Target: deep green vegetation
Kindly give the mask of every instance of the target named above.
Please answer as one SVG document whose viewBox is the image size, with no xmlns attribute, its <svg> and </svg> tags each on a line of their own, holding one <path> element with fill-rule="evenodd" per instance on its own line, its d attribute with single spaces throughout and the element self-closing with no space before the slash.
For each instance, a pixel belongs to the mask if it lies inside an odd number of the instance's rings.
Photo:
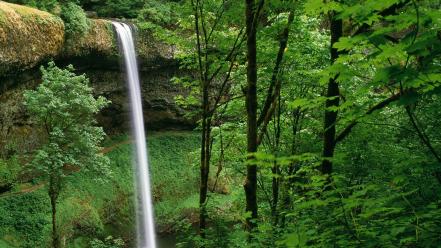
<svg viewBox="0 0 441 248">
<path fill-rule="evenodd" d="M 65 4 L 61 7 L 61 11 L 60 16 L 65 24 L 66 35 L 71 38 L 80 36 L 85 33 L 86 33 L 89 27 L 88 19 L 87 19 L 86 15 L 81 7 L 76 4 L 72 2 L 68 2 L 70 3 Z"/>
<path fill-rule="evenodd" d="M 256 246 L 307 247 L 436 247 L 440 241 L 439 230 L 440 217 L 439 204 L 440 163 L 439 120 L 438 105 L 440 77 L 440 4 L 435 1 L 246 1 L 242 2 L 193 0 L 182 4 L 182 16 L 171 15 L 179 24 L 168 26 L 147 17 L 142 26 L 161 31 L 156 25 L 167 27 L 162 37 L 180 47 L 182 66 L 196 71 L 196 78 L 177 78 L 177 82 L 191 89 L 192 97 L 178 98 L 182 104 L 195 106 L 201 119 L 200 195 L 199 238 L 189 242 L 188 246 L 216 247 L 220 244 L 229 247 Z M 230 222 L 218 217 L 209 184 L 210 178 L 220 174 L 230 179 L 245 176 L 242 212 L 229 211 L 231 215 L 239 214 L 240 219 Z M 248 235 L 243 235 L 243 229 L 230 229 L 242 220 Z M 166 38 L 170 32 L 176 36 L 184 36 L 188 39 Z"/>
<path fill-rule="evenodd" d="M 159 132 L 149 136 L 156 221 L 160 234 L 171 233 L 177 237 L 177 247 L 440 247 L 441 239 L 441 47 L 441 2 L 434 0 L 350 0 L 332 1 L 310 0 L 223 0 L 141 1 L 119 0 L 95 1 L 45 1 L 19 1 L 59 15 L 64 20 L 68 36 L 74 37 L 87 31 L 88 25 L 84 10 L 96 12 L 99 17 L 128 18 L 142 30 L 173 46 L 182 70 L 190 73 L 173 79 L 173 83 L 188 90 L 185 95 L 176 96 L 176 102 L 190 109 L 187 114 L 199 120 L 195 133 Z M 134 226 L 135 220 L 130 145 L 124 142 L 130 138 L 123 136 L 109 137 L 102 145 L 109 148 L 110 176 L 100 177 L 83 170 L 70 173 L 59 199 L 57 235 L 66 241 L 66 247 L 134 247 Z M 39 177 L 23 182 L 29 157 L 13 146 L 0 153 L 0 192 L 7 192 L 0 195 L 0 247 L 44 247 L 51 242 L 51 206 L 45 190 L 49 189 L 45 180 Z M 28 106 L 33 114 L 45 109 L 45 101 L 36 101 Z M 69 154 L 59 153 L 60 167 L 76 161 Z M 55 159 L 47 156 L 38 165 L 43 165 Z M 57 80 L 68 88 L 70 78 Z M 68 144 L 79 148 L 74 137 Z M 63 124 L 65 120 L 58 117 L 54 124 Z M 96 153 L 96 146 L 84 150 Z M 61 105 L 53 110 L 64 112 Z M 39 185 L 43 186 L 34 190 L 25 190 Z"/>
<path fill-rule="evenodd" d="M 122 135 L 105 141 L 106 155 L 110 161 L 109 168 L 111 175 L 105 178 L 99 177 L 95 174 L 80 171 L 72 174 L 59 199 L 59 208 L 58 215 L 60 226 L 59 235 L 66 239 L 67 247 L 75 248 L 86 247 L 102 248 L 134 246 L 135 233 L 134 229 L 135 217 L 133 206 L 132 157 L 130 140 L 128 136 Z M 193 189 L 197 184 L 197 178 L 196 169 L 193 165 L 192 151 L 197 147 L 198 143 L 196 134 L 189 132 L 162 132 L 158 133 L 150 133 L 148 140 L 153 175 L 164 175 L 154 177 L 154 186 L 155 212 L 159 230 L 165 234 L 177 231 L 175 223 L 183 220 L 197 210 L 197 193 Z M 48 195 L 45 191 L 45 181 L 36 177 L 32 182 L 15 185 L 15 193 L 0 195 L 0 247 L 44 247 L 51 242 L 51 212 Z M 25 190 L 37 186 L 34 190 Z"/>
</svg>

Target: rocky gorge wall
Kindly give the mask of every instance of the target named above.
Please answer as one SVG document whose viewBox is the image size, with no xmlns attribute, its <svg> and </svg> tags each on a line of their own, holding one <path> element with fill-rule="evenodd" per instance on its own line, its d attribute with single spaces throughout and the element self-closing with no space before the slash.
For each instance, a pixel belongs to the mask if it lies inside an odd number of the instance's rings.
<svg viewBox="0 0 441 248">
<path fill-rule="evenodd" d="M 96 94 L 106 96 L 113 103 L 98 116 L 99 122 L 108 133 L 128 132 L 128 118 L 129 114 L 126 84 L 121 69 L 115 35 L 110 20 L 89 19 L 89 29 L 84 35 L 70 39 L 66 38 L 63 21 L 58 17 L 46 12 L 23 6 L 8 3 L 0 1 L 0 147 L 20 145 L 22 147 L 32 149 L 33 143 L 37 138 L 39 132 L 33 125 L 23 106 L 23 92 L 28 89 L 33 89 L 41 82 L 41 76 L 38 68 L 53 59 L 59 67 L 72 63 L 79 73 L 84 73 L 88 76 Z M 194 125 L 194 121 L 184 116 L 185 110 L 175 104 L 174 97 L 181 94 L 186 95 L 185 90 L 171 83 L 170 79 L 174 76 L 182 74 L 174 57 L 174 48 L 157 40 L 150 33 L 139 31 L 137 38 L 138 57 L 141 67 L 142 93 L 145 119 L 148 129 L 178 129 L 189 128 Z"/>
</svg>

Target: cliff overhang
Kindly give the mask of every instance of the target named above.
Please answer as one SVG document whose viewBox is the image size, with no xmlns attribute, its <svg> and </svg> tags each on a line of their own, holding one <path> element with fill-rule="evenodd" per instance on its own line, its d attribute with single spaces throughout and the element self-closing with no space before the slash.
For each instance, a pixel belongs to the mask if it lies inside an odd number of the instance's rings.
<svg viewBox="0 0 441 248">
<path fill-rule="evenodd" d="M 113 65 L 118 66 L 117 59 L 119 57 L 115 33 L 110 20 L 98 19 L 89 19 L 89 27 L 86 33 L 69 38 L 65 33 L 65 26 L 61 18 L 50 13 L 25 6 L 0 1 L 0 77 L 16 74 L 36 67 L 50 60 L 69 61 L 83 60 L 94 62 L 89 65 L 95 67 L 101 64 L 105 66 Z M 138 55 L 141 65 L 146 68 L 167 65 L 174 62 L 174 48 L 156 39 L 153 35 L 139 30 L 137 38 Z M 87 66 L 88 63 L 81 63 Z"/>
</svg>

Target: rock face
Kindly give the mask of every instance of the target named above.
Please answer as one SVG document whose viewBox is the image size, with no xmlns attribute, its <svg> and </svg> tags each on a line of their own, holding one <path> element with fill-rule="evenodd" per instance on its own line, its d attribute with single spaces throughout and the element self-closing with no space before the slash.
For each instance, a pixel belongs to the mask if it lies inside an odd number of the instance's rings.
<svg viewBox="0 0 441 248">
<path fill-rule="evenodd" d="M 184 95 L 187 93 L 180 88 L 170 83 L 171 77 L 181 73 L 177 67 L 169 66 L 166 68 L 141 71 L 142 94 L 144 111 L 144 119 L 149 130 L 173 129 L 186 129 L 190 128 L 194 125 L 194 121 L 185 117 L 185 110 L 176 105 L 174 98 L 177 95 Z M 127 93 L 128 90 L 124 79 L 124 75 L 117 71 L 91 70 L 85 72 L 89 77 L 97 94 L 106 96 L 112 103 L 108 108 L 104 109 L 99 117 L 100 122 L 108 132 L 113 132 L 128 131 L 130 127 L 128 122 L 129 112 Z"/>
<path fill-rule="evenodd" d="M 22 69 L 28 69 L 36 65 L 41 61 L 48 58 L 53 57 L 59 54 L 62 48 L 64 39 L 64 25 L 61 19 L 46 12 L 14 4 L 7 3 L 0 1 L 0 73 L 5 73 L 12 70 Z"/>
<path fill-rule="evenodd" d="M 79 73 L 84 73 L 88 76 L 96 94 L 105 96 L 112 101 L 111 105 L 103 111 L 98 118 L 100 123 L 108 133 L 128 132 L 129 123 L 128 118 L 129 114 L 126 84 L 121 69 L 115 34 L 110 21 L 91 19 L 88 33 L 75 39 L 65 40 L 64 25 L 61 19 L 48 13 L 30 8 L 0 1 L 0 150 L 6 146 L 12 147 L 18 146 L 22 149 L 31 149 L 37 145 L 39 133 L 30 120 L 23 105 L 23 92 L 28 89 L 33 89 L 41 82 L 39 67 L 49 60 L 55 60 L 58 66 L 73 64 Z M 176 105 L 174 99 L 176 95 L 186 95 L 185 90 L 171 83 L 170 79 L 174 76 L 184 73 L 179 70 L 174 58 L 173 47 L 169 46 L 154 39 L 153 34 L 138 32 L 137 46 L 141 68 L 142 91 L 145 120 L 148 129 L 184 129 L 194 126 L 194 121 L 184 116 L 185 110 Z"/>
</svg>

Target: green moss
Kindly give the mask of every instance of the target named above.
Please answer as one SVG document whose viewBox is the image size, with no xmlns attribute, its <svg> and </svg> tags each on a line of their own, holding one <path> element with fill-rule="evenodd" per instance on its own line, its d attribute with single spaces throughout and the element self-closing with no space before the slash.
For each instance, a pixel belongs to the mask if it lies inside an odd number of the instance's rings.
<svg viewBox="0 0 441 248">
<path fill-rule="evenodd" d="M 19 15 L 24 16 L 44 17 L 52 16 L 51 15 L 51 14 L 47 12 L 41 11 L 40 10 L 24 6 L 15 4 L 9 4 L 9 6 L 15 10 Z"/>
<path fill-rule="evenodd" d="M 46 12 L 20 5 L 3 2 L 0 1 L 0 8 L 2 15 L 2 21 L 0 24 L 0 47 L 3 47 L 0 51 L 0 68 L 6 68 L 0 72 L 1 73 L 8 70 L 20 68 L 21 69 L 26 69 L 37 65 L 40 61 L 57 55 L 62 48 L 64 37 L 64 26 L 60 19 Z"/>
<path fill-rule="evenodd" d="M 82 9 L 75 5 L 69 4 L 72 8 L 64 8 L 61 14 L 65 22 L 59 17 L 43 11 L 28 7 L 4 2 L 0 1 L 0 48 L 0 74 L 8 71 L 29 69 L 37 65 L 44 60 L 59 57 L 84 56 L 93 53 L 98 53 L 111 56 L 117 53 L 115 38 L 110 21 L 102 20 L 95 20 L 87 19 Z M 68 37 L 64 34 L 66 29 Z"/>
<path fill-rule="evenodd" d="M 116 54 L 117 52 L 114 34 L 111 26 L 111 22 L 106 20 L 95 19 L 90 21 L 90 26 L 87 33 L 81 36 L 69 37 L 66 41 L 63 53 L 64 56 L 83 56 L 88 55 L 92 52 L 99 53 L 109 56 Z"/>
<path fill-rule="evenodd" d="M 111 22 L 107 22 L 106 24 L 106 28 L 109 35 L 110 34 L 112 38 L 111 41 L 112 39 L 112 49 L 116 50 L 115 51 L 119 50 L 117 48 L 118 44 L 117 43 L 117 38 L 113 28 L 113 26 Z"/>
<path fill-rule="evenodd" d="M 4 24 L 6 21 L 6 17 L 4 12 L 0 9 L 0 25 Z"/>
</svg>

